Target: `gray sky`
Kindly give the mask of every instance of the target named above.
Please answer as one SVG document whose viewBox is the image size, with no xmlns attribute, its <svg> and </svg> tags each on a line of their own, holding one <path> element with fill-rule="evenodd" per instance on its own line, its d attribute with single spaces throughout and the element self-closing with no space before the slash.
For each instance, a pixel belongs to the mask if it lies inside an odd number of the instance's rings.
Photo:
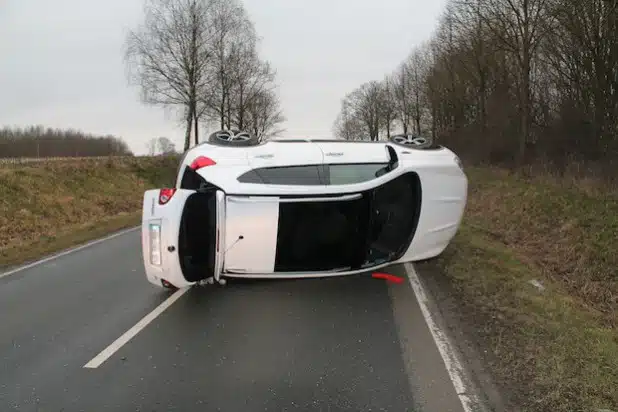
<svg viewBox="0 0 618 412">
<path fill-rule="evenodd" d="M 127 86 L 122 57 L 122 48 L 126 31 L 139 23 L 142 16 L 142 0 L 0 0 L 0 125 L 21 126 L 40 124 L 51 127 L 74 128 L 97 134 L 113 134 L 124 138 L 136 154 L 145 153 L 146 143 L 151 137 L 168 136 L 181 148 L 183 132 L 182 126 L 162 109 L 141 105 L 137 89 Z M 303 136 L 329 137 L 343 96 L 364 82 L 377 79 L 393 69 L 408 55 L 412 48 L 429 38 L 445 5 L 446 0 L 243 0 L 261 38 L 261 54 L 277 71 L 282 107 L 287 118 L 285 137 Z"/>
</svg>

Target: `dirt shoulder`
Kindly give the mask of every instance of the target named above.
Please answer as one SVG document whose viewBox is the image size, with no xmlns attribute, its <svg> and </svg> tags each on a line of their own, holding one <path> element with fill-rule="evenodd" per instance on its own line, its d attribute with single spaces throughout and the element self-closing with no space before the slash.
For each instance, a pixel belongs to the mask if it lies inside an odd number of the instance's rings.
<svg viewBox="0 0 618 412">
<path fill-rule="evenodd" d="M 418 269 L 451 325 L 451 333 L 463 352 L 480 357 L 482 365 L 471 365 L 482 387 L 489 388 L 487 397 L 502 400 L 504 410 L 547 411 L 577 411 L 618 410 L 618 333 L 616 329 L 618 317 L 618 255 L 615 243 L 618 238 L 618 197 L 615 192 L 583 182 L 567 182 L 543 178 L 527 179 L 499 170 L 471 168 L 469 203 L 463 225 L 454 241 L 440 258 L 418 265 Z M 496 397 L 491 394 L 491 383 L 495 383 L 502 395 Z"/>
<path fill-rule="evenodd" d="M 3 194 L 0 207 L 0 271 L 106 235 L 119 230 L 139 224 L 144 190 L 172 185 L 178 163 L 176 158 L 123 158 L 119 159 L 84 159 L 38 163 L 0 167 L 0 190 Z"/>
</svg>

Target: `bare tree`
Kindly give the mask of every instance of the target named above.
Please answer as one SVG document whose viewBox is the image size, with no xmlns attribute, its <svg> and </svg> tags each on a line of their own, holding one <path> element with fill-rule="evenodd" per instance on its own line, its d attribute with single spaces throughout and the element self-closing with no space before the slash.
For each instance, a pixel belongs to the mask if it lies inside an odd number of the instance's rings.
<svg viewBox="0 0 618 412">
<path fill-rule="evenodd" d="M 403 129 L 403 133 L 407 135 L 410 122 L 410 116 L 411 112 L 410 103 L 410 88 L 408 64 L 402 62 L 388 81 L 390 86 L 389 89 L 392 94 L 397 113 L 397 117 Z"/>
<path fill-rule="evenodd" d="M 284 130 L 280 125 L 286 120 L 280 108 L 280 103 L 277 95 L 272 90 L 262 90 L 254 96 L 247 108 L 246 113 L 247 117 L 246 130 L 250 131 L 262 141 L 280 135 Z"/>
<path fill-rule="evenodd" d="M 381 110 L 381 117 L 383 122 L 383 126 L 386 132 L 386 137 L 390 138 L 394 121 L 397 119 L 398 107 L 396 96 L 396 84 L 391 77 L 387 76 L 382 83 Z"/>
<path fill-rule="evenodd" d="M 156 139 L 157 145 L 161 154 L 165 155 L 169 154 L 173 154 L 175 151 L 175 145 L 169 138 L 165 137 L 158 137 L 160 138 Z"/>
<path fill-rule="evenodd" d="M 156 155 L 158 145 L 157 138 L 153 138 L 149 140 L 146 145 L 147 146 L 147 150 L 149 155 L 152 156 Z"/>
<path fill-rule="evenodd" d="M 361 140 L 368 135 L 362 123 L 355 112 L 352 109 L 348 100 L 344 99 L 342 102 L 342 108 L 337 118 L 333 127 L 333 132 L 336 137 L 348 140 Z"/>
<path fill-rule="evenodd" d="M 544 167 L 562 171 L 575 162 L 586 162 L 584 170 L 601 172 L 604 177 L 617 176 L 618 136 L 618 28 L 618 0 L 611 0 L 450 0 L 436 31 L 428 46 L 417 46 L 384 82 L 375 81 L 364 84 L 345 97 L 334 125 L 334 134 L 347 139 L 363 136 L 376 139 L 385 131 L 390 134 L 390 108 L 382 96 L 392 95 L 397 118 L 393 124 L 402 128 L 404 132 L 427 133 L 430 128 L 434 138 L 452 147 L 471 162 L 478 161 L 521 167 L 522 162 L 544 162 Z M 380 88 L 388 90 L 386 94 L 377 92 Z"/>
<path fill-rule="evenodd" d="M 557 23 L 552 38 L 544 43 L 543 54 L 551 79 L 550 90 L 554 91 L 555 103 L 553 107 L 564 121 L 561 141 L 556 143 L 566 150 L 573 149 L 590 157 L 599 158 L 611 153 L 618 152 L 618 88 L 618 38 L 616 34 L 618 27 L 618 3 L 614 1 L 594 0 L 583 2 L 564 0 L 553 7 Z"/>
<path fill-rule="evenodd" d="M 202 101 L 210 119 L 217 119 L 221 129 L 231 128 L 233 115 L 232 94 L 236 79 L 234 74 L 237 70 L 237 65 L 242 59 L 239 55 L 244 57 L 247 53 L 251 53 L 255 48 L 257 38 L 253 24 L 242 4 L 235 0 L 212 0 L 211 18 L 215 35 L 212 41 L 212 49 L 213 59 L 208 69 L 213 82 L 200 90 L 200 97 Z"/>
<path fill-rule="evenodd" d="M 275 92 L 276 87 L 274 82 L 276 75 L 275 71 L 271 68 L 270 64 L 259 59 L 255 48 L 244 48 L 239 50 L 235 57 L 237 61 L 232 72 L 232 77 L 233 81 L 230 104 L 234 109 L 234 114 L 229 122 L 235 127 L 242 130 L 249 126 L 248 121 L 249 121 L 248 112 L 249 108 L 258 104 L 265 93 Z M 264 102 L 271 103 L 268 99 Z"/>
<path fill-rule="evenodd" d="M 131 79 L 141 86 L 142 99 L 146 103 L 175 109 L 182 114 L 185 124 L 185 151 L 190 147 L 192 133 L 194 142 L 198 144 L 200 124 L 207 125 L 217 123 L 219 128 L 253 128 L 265 137 L 281 132 L 277 129 L 284 120 L 275 91 L 275 72 L 268 63 L 261 60 L 257 52 L 258 39 L 254 26 L 240 0 L 146 0 L 144 24 L 128 35 L 125 56 Z"/>
<path fill-rule="evenodd" d="M 212 56 L 211 43 L 213 33 L 209 18 L 213 3 L 208 0 L 146 0 L 144 23 L 136 30 L 130 32 L 127 39 L 125 57 L 131 80 L 140 86 L 143 101 L 149 104 L 159 105 L 181 109 L 186 121 L 185 150 L 190 147 L 192 121 L 197 122 L 199 116 L 198 107 L 198 92 L 205 89 L 209 82 L 207 67 Z M 197 125 L 195 131 L 195 140 L 197 143 Z"/>
<path fill-rule="evenodd" d="M 519 161 L 523 161 L 526 153 L 526 149 L 530 136 L 533 95 L 532 87 L 533 83 L 532 77 L 534 60 L 538 57 L 537 53 L 543 39 L 550 30 L 553 18 L 550 7 L 550 0 L 485 0 L 486 4 L 485 8 L 484 21 L 498 41 L 501 48 L 512 55 L 515 61 L 520 118 L 521 125 L 518 152 Z"/>
<path fill-rule="evenodd" d="M 348 105 L 351 111 L 356 115 L 363 126 L 370 140 L 375 141 L 379 139 L 381 127 L 385 124 L 382 117 L 382 106 L 384 91 L 381 83 L 377 81 L 372 81 L 363 84 L 357 89 L 347 95 L 343 103 L 344 105 Z"/>
<path fill-rule="evenodd" d="M 412 53 L 407 61 L 408 71 L 409 86 L 408 90 L 410 103 L 409 106 L 411 117 L 414 123 L 415 129 L 415 133 L 419 135 L 423 134 L 421 125 L 425 115 L 426 102 L 425 92 L 428 69 L 428 56 L 427 49 L 423 48 L 419 48 Z"/>
</svg>

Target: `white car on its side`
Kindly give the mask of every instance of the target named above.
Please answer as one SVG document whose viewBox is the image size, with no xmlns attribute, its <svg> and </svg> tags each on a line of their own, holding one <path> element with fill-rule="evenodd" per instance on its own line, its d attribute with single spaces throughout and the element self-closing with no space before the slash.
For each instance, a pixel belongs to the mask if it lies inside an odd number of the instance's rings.
<svg viewBox="0 0 618 412">
<path fill-rule="evenodd" d="M 427 145 L 423 138 L 401 135 L 379 142 L 308 139 L 281 139 L 259 143 L 255 137 L 243 132 L 221 131 L 212 134 L 207 141 L 188 150 L 180 163 L 175 187 L 146 191 L 143 200 L 142 245 L 145 270 L 148 280 L 155 285 L 170 288 L 182 288 L 198 283 L 225 282 L 225 278 L 306 278 L 357 274 L 397 263 L 424 260 L 441 254 L 458 230 L 466 206 L 468 181 L 457 156 L 446 147 Z"/>
</svg>

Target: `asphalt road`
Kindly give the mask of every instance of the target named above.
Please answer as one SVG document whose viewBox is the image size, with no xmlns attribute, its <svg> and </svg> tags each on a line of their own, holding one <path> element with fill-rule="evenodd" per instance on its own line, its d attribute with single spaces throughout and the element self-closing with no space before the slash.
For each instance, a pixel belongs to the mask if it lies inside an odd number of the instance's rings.
<svg viewBox="0 0 618 412">
<path fill-rule="evenodd" d="M 262 411 L 462 411 L 462 407 L 409 283 L 389 284 L 366 275 L 342 278 L 290 281 L 230 281 L 226 287 L 212 286 L 189 290 L 95 370 L 83 366 L 166 299 L 171 294 L 148 284 L 143 273 L 138 231 L 134 231 L 0 278 L 0 411 Z M 406 276 L 404 267 L 391 267 L 389 273 Z"/>
</svg>

